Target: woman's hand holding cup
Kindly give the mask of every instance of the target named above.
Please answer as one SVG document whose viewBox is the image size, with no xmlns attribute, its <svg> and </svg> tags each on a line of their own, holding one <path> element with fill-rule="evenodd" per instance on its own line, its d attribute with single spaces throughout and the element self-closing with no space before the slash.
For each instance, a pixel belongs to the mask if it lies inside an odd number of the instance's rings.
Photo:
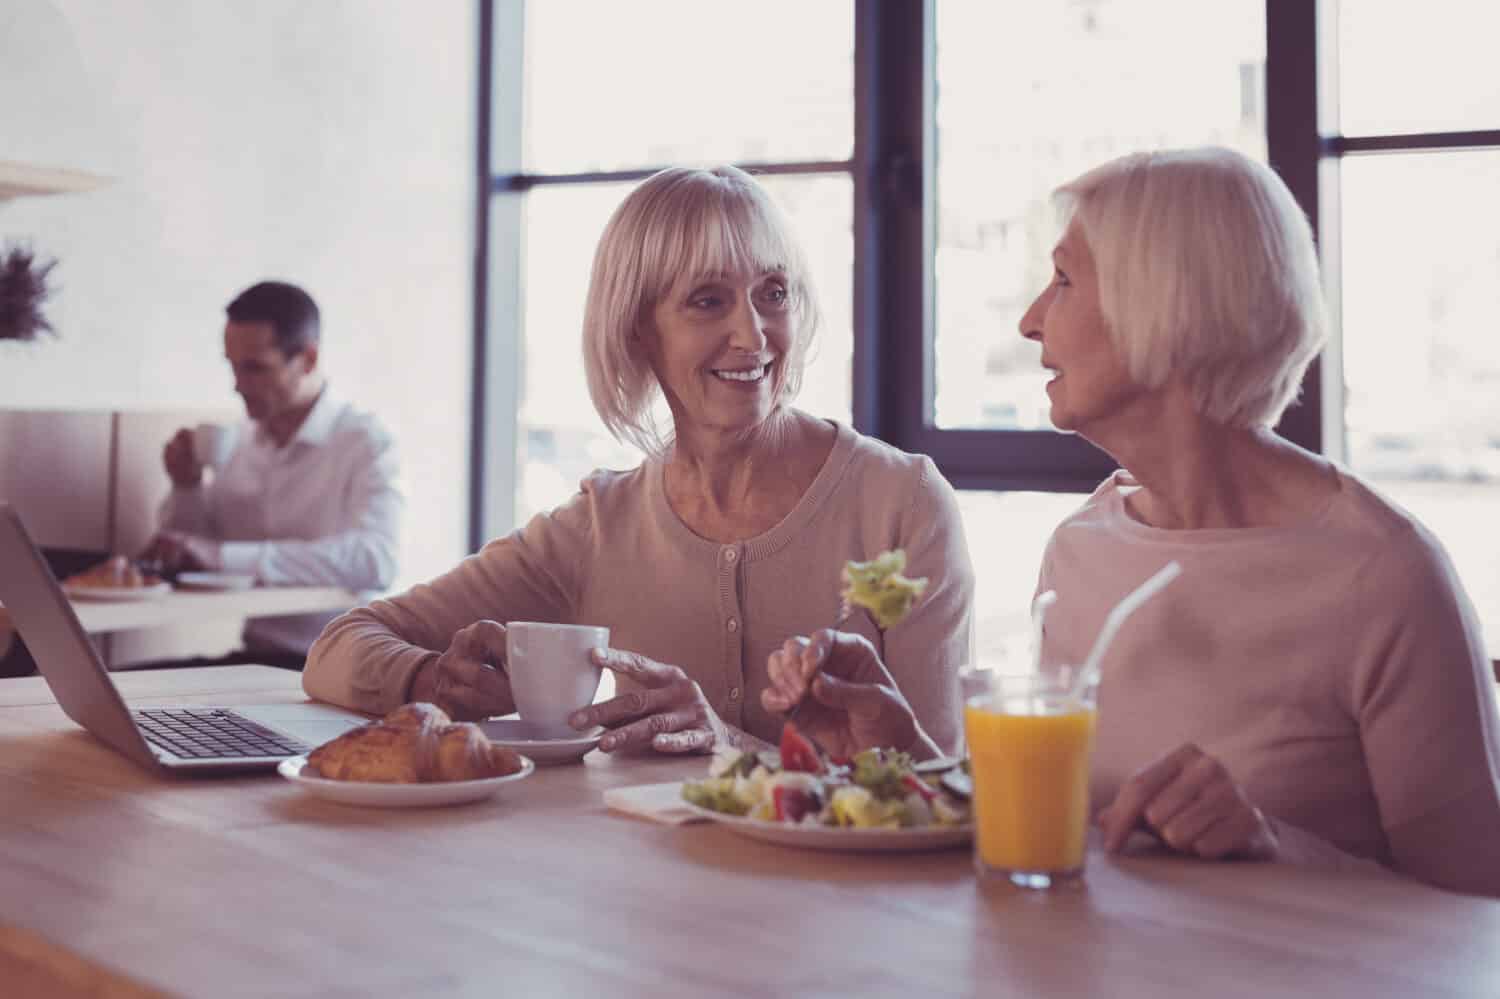
<svg viewBox="0 0 1500 999">
<path fill-rule="evenodd" d="M 707 753 L 728 736 L 728 728 L 708 702 L 700 687 L 679 667 L 663 664 L 640 654 L 601 647 L 591 651 L 592 662 L 634 682 L 639 688 L 574 712 L 568 721 L 579 730 L 601 725 L 611 730 L 602 737 L 599 748 L 610 753 L 648 748 L 667 753 Z"/>
<path fill-rule="evenodd" d="M 482 620 L 456 631 L 447 650 L 419 670 L 412 682 L 411 700 L 431 702 L 441 708 L 456 720 L 474 721 L 510 711 L 512 699 L 509 681 L 504 671 L 506 652 L 506 627 L 496 621 Z"/>
</svg>

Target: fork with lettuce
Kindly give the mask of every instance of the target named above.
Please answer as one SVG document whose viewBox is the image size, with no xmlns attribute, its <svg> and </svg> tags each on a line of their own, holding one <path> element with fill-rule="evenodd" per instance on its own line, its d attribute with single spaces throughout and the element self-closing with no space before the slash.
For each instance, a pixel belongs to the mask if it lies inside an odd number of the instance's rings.
<svg viewBox="0 0 1500 999">
<path fill-rule="evenodd" d="M 835 627 L 841 625 L 857 607 L 866 609 L 882 632 L 897 624 L 909 613 L 928 585 L 927 578 L 910 578 L 904 575 L 906 555 L 903 549 L 883 551 L 870 561 L 846 561 L 841 572 L 841 611 Z M 816 765 L 801 767 L 788 762 L 793 769 L 825 769 L 829 761 L 827 753 L 809 733 L 803 733 L 796 724 L 807 699 L 806 695 L 787 712 L 781 743 L 781 749 L 784 763 L 792 756 L 801 757 L 804 752 L 811 757 Z"/>
</svg>

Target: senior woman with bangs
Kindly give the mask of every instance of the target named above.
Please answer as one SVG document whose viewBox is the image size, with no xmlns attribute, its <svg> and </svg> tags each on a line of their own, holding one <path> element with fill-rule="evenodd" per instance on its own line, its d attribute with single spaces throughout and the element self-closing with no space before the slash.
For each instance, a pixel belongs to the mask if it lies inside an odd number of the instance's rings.
<svg viewBox="0 0 1500 999">
<path fill-rule="evenodd" d="M 1287 189 L 1270 169 L 1230 150 L 1215 148 L 1130 155 L 1086 173 L 1056 192 L 1068 224 L 1054 251 L 1054 278 L 1022 318 L 1021 333 L 1041 344 L 1053 424 L 1092 440 L 1122 465 L 1049 539 L 1038 586 L 1059 596 L 1045 623 L 1043 662 L 1081 663 L 1115 603 L 1169 560 L 1180 562 L 1184 578 L 1136 612 L 1112 644 L 1103 666 L 1091 788 L 1105 847 L 1119 851 L 1139 831 L 1170 849 L 1209 858 L 1274 858 L 1338 866 L 1372 861 L 1452 891 L 1500 895 L 1500 719 L 1475 614 L 1441 545 L 1420 523 L 1346 470 L 1277 436 L 1272 430 L 1326 336 L 1316 252 L 1309 227 Z M 915 723 L 890 697 L 877 655 L 855 638 L 826 632 L 787 644 L 769 663 L 774 686 L 763 698 L 773 707 L 827 686 L 839 699 L 806 721 L 813 734 L 834 739 L 860 722 L 860 741 L 881 742 Z"/>
<path fill-rule="evenodd" d="M 786 637 L 839 619 L 841 566 L 892 548 L 906 549 L 910 573 L 931 579 L 921 607 L 884 634 L 862 616 L 853 624 L 888 660 L 925 731 L 921 741 L 902 744 L 922 756 L 954 749 L 959 739 L 956 669 L 967 655 L 973 582 L 954 493 L 929 459 L 912 456 L 790 407 L 819 317 L 805 259 L 780 211 L 756 181 L 736 168 L 664 170 L 641 183 L 612 214 L 596 250 L 584 318 L 584 357 L 592 400 L 610 432 L 645 449 L 648 457 L 633 471 L 596 471 L 569 502 L 496 541 L 431 582 L 331 622 L 310 653 L 303 686 L 316 698 L 379 714 L 411 699 L 436 702 L 458 718 L 478 718 L 514 710 L 505 664 L 505 622 L 525 620 L 609 626 L 613 647 L 595 660 L 617 674 L 619 695 L 576 713 L 575 727 L 607 726 L 601 748 L 701 752 L 722 744 L 758 746 L 779 736 L 782 720 L 761 706 L 768 656 Z M 660 433 L 650 415 L 659 394 L 671 413 L 670 434 Z"/>
</svg>

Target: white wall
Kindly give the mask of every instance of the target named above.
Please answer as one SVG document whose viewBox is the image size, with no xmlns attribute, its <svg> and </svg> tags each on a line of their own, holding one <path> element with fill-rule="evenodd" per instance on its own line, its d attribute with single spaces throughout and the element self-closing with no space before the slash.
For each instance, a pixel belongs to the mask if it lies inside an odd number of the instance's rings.
<svg viewBox="0 0 1500 999">
<path fill-rule="evenodd" d="M 89 170 L 116 178 L 99 192 L 0 203 L 0 238 L 25 240 L 61 261 L 53 277 L 60 290 L 46 310 L 61 338 L 37 344 L 0 343 L 0 407 L 63 409 L 238 408 L 222 352 L 223 305 L 244 286 L 269 276 L 306 286 L 323 309 L 324 360 L 338 392 L 380 413 L 400 441 L 409 500 L 402 579 L 425 578 L 451 565 L 466 549 L 477 13 L 469 0 L 109 0 L 3 0 L 0 17 L 0 159 Z"/>
</svg>

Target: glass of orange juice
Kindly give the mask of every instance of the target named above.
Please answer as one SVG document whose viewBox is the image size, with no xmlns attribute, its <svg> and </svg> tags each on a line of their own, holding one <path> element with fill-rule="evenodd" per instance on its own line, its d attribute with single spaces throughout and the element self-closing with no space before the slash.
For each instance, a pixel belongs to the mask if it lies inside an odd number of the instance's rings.
<svg viewBox="0 0 1500 999">
<path fill-rule="evenodd" d="M 1095 690 L 1074 691 L 1071 686 L 1077 670 L 1069 667 L 1044 667 L 1027 674 L 999 674 L 985 669 L 965 673 L 965 726 L 972 773 L 976 868 L 982 878 L 1003 878 L 1022 888 L 1051 888 L 1076 880 L 1083 872 L 1089 823 L 1089 774 L 1096 719 Z"/>
</svg>

